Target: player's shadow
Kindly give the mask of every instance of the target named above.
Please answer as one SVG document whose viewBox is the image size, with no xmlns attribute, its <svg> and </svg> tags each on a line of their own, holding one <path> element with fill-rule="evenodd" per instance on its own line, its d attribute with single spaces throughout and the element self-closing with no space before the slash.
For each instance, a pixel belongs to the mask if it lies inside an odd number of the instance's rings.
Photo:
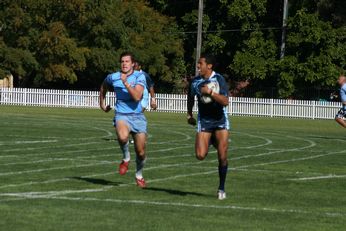
<svg viewBox="0 0 346 231">
<path fill-rule="evenodd" d="M 183 191 L 179 190 L 169 189 L 153 187 L 147 187 L 143 189 L 153 191 L 159 192 L 163 192 L 168 193 L 173 195 L 184 196 L 190 195 L 197 196 L 208 196 L 208 195 L 200 193 L 192 192 Z"/>
<path fill-rule="evenodd" d="M 109 137 L 111 138 L 106 137 L 108 138 L 101 138 L 102 140 L 107 141 L 117 141 L 117 138 Z"/>
<path fill-rule="evenodd" d="M 114 182 L 103 179 L 92 178 L 84 177 L 70 177 L 70 179 L 73 179 L 83 181 L 94 184 L 101 185 L 108 185 L 117 186 L 121 183 L 119 182 Z"/>
<path fill-rule="evenodd" d="M 331 140 L 342 140 L 339 138 L 332 137 L 322 136 L 308 136 L 308 138 L 322 139 Z"/>
</svg>

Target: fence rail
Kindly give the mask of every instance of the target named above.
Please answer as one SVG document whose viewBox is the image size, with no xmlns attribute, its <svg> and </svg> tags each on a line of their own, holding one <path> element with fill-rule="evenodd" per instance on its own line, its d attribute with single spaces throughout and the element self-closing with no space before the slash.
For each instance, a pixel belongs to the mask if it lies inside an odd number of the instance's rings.
<svg viewBox="0 0 346 231">
<path fill-rule="evenodd" d="M 230 115 L 245 116 L 287 117 L 292 118 L 323 119 L 333 119 L 341 104 L 336 102 L 326 102 L 302 100 L 268 99 L 256 98 L 230 97 L 230 102 L 227 111 Z M 46 89 L 9 88 L 0 88 L 0 104 L 5 105 L 21 105 L 32 106 L 55 107 L 90 108 L 99 108 L 99 92 L 95 91 L 54 90 Z M 186 112 L 186 95 L 174 94 L 156 94 L 158 106 L 157 111 L 179 113 Z M 107 93 L 106 98 L 107 103 L 111 105 L 115 103 L 116 99 L 113 93 Z M 196 105 L 193 110 L 196 111 Z"/>
</svg>

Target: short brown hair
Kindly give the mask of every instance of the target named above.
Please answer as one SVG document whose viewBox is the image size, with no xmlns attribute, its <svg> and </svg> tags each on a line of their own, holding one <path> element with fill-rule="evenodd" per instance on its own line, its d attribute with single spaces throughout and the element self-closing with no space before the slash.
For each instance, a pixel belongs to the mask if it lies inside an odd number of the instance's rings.
<svg viewBox="0 0 346 231">
<path fill-rule="evenodd" d="M 134 57 L 133 53 L 129 52 L 124 52 L 122 53 L 121 54 L 119 60 L 121 63 L 121 59 L 126 56 L 130 56 L 132 63 L 136 62 L 135 58 Z"/>
</svg>

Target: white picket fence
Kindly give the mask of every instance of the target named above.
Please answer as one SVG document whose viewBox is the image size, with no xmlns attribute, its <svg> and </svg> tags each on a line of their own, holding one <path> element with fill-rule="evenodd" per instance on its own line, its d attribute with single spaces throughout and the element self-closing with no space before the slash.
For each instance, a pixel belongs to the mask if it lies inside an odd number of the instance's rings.
<svg viewBox="0 0 346 231">
<path fill-rule="evenodd" d="M 333 119 L 341 104 L 334 102 L 326 102 L 301 100 L 268 99 L 254 98 L 230 97 L 230 102 L 227 110 L 230 115 L 245 116 L 287 117 L 290 118 L 325 119 Z M 0 105 L 17 105 L 32 106 L 55 107 L 90 108 L 99 108 L 99 92 L 95 91 L 54 90 L 46 89 L 9 88 L 0 88 Z M 156 94 L 158 106 L 157 111 L 177 113 L 182 113 L 186 112 L 186 95 L 174 94 Z M 108 93 L 105 100 L 112 106 L 116 100 L 114 94 Z M 196 105 L 194 109 L 196 112 Z"/>
</svg>

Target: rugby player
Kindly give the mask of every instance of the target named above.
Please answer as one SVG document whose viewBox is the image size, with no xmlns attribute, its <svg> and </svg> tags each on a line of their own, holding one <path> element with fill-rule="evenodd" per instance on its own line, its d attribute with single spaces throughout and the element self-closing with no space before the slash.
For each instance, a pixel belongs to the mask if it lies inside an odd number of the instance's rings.
<svg viewBox="0 0 346 231">
<path fill-rule="evenodd" d="M 99 99 L 100 107 L 104 112 L 109 112 L 111 109 L 110 105 L 106 106 L 105 99 L 107 91 L 113 89 L 116 96 L 115 111 L 116 113 L 113 122 L 116 132 L 121 150 L 123 154 L 123 159 L 119 167 L 119 175 L 125 175 L 128 170 L 130 160 L 129 143 L 129 135 L 131 134 L 134 140 L 134 143 L 136 155 L 136 170 L 135 179 L 138 186 L 142 188 L 147 187 L 142 173 L 146 157 L 145 149 L 147 128 L 147 122 L 142 110 L 141 101 L 143 97 L 143 93 L 146 86 L 146 80 L 144 75 L 138 71 L 134 70 L 134 57 L 132 53 L 126 52 L 121 54 L 120 58 L 121 68 L 120 72 L 113 73 L 108 75 L 101 86 Z"/>
<path fill-rule="evenodd" d="M 336 122 L 345 128 L 346 128 L 346 122 L 344 121 L 344 117 L 346 117 L 346 78 L 344 75 L 340 75 L 338 79 L 338 83 L 340 87 L 340 93 L 339 93 L 342 104 L 342 106 L 338 112 L 335 117 Z"/>
<path fill-rule="evenodd" d="M 215 64 L 215 58 L 210 55 L 202 55 L 199 60 L 197 67 L 199 71 L 199 76 L 196 76 L 192 81 L 190 85 L 187 101 L 188 114 L 187 118 L 189 124 L 196 125 L 196 121 L 193 116 L 192 111 L 194 104 L 194 98 L 197 94 L 198 104 L 198 108 L 197 131 L 195 143 L 195 153 L 198 160 L 203 160 L 207 156 L 210 142 L 217 149 L 219 166 L 218 165 L 219 179 L 219 185 L 217 193 L 218 200 L 222 200 L 226 198 L 225 187 L 225 182 L 228 169 L 228 162 L 227 157 L 229 133 L 229 123 L 225 108 L 229 104 L 228 89 L 225 79 L 219 74 L 213 71 Z M 219 85 L 219 92 L 215 92 L 206 85 L 211 82 L 214 82 Z M 209 104 L 202 101 L 202 96 L 209 96 L 212 100 Z"/>
</svg>

